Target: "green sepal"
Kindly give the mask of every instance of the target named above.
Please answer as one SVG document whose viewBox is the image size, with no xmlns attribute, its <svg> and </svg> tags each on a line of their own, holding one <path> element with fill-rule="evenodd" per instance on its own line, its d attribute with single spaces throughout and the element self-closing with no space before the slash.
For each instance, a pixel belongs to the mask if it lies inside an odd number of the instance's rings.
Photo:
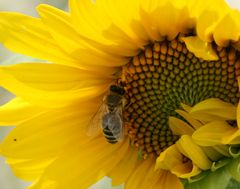
<svg viewBox="0 0 240 189">
<path fill-rule="evenodd" d="M 233 145 L 229 147 L 229 151 L 230 155 L 234 158 L 238 158 L 240 155 L 240 149 L 239 145 Z"/>
<path fill-rule="evenodd" d="M 213 163 L 211 167 L 211 171 L 213 172 L 217 170 L 218 169 L 223 167 L 231 162 L 232 158 L 224 158 L 218 161 L 214 162 Z"/>
<path fill-rule="evenodd" d="M 209 174 L 209 171 L 202 171 L 201 173 L 193 177 L 191 177 L 187 179 L 189 183 L 197 182 L 201 180 Z"/>
<path fill-rule="evenodd" d="M 239 189 L 240 187 L 240 183 L 233 179 L 231 179 L 228 184 L 226 188 L 227 189 Z"/>
<path fill-rule="evenodd" d="M 232 177 L 236 180 L 240 182 L 240 158 L 234 158 L 236 159 L 232 159 L 231 163 L 229 163 L 226 167 L 226 169 Z"/>
<path fill-rule="evenodd" d="M 185 182 L 185 186 L 184 184 L 185 189 L 225 189 L 228 183 L 231 178 L 230 174 L 226 171 L 225 170 L 223 166 L 222 168 L 220 168 L 214 172 L 208 171 L 208 175 L 207 175 L 202 179 L 196 182 L 191 183 L 187 182 Z"/>
</svg>

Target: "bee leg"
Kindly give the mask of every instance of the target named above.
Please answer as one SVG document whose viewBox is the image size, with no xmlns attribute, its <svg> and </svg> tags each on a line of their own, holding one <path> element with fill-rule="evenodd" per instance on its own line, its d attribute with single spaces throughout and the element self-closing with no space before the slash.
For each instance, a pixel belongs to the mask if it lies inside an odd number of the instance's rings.
<svg viewBox="0 0 240 189">
<path fill-rule="evenodd" d="M 132 103 L 128 100 L 125 98 L 123 98 L 122 103 L 123 110 L 125 107 L 127 109 Z"/>
<path fill-rule="evenodd" d="M 102 100 L 103 101 L 101 102 L 106 104 L 107 99 L 107 95 L 105 95 Z"/>
<path fill-rule="evenodd" d="M 120 77 L 121 73 L 122 73 L 121 69 L 118 69 L 117 71 L 112 74 L 112 75 L 115 79 Z"/>
</svg>

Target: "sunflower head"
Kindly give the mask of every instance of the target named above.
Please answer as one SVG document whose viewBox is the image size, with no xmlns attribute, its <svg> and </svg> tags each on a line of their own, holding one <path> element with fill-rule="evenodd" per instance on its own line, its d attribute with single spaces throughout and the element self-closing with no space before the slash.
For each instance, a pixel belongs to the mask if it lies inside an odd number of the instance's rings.
<svg viewBox="0 0 240 189">
<path fill-rule="evenodd" d="M 5 156 L 17 176 L 26 180 L 34 181 L 30 189 L 70 189 L 87 188 L 105 175 L 111 177 L 113 186 L 123 183 L 125 189 L 186 188 L 223 189 L 232 177 L 239 182 L 239 149 L 240 139 L 239 122 L 240 30 L 240 12 L 232 9 L 222 0 L 203 1 L 197 0 L 162 0 L 113 1 L 103 0 L 93 2 L 89 0 L 69 0 L 70 12 L 65 12 L 48 5 L 38 5 L 37 10 L 41 17 L 35 18 L 16 13 L 0 12 L 0 40 L 6 47 L 15 52 L 43 60 L 42 62 L 23 63 L 0 67 L 0 85 L 15 94 L 16 98 L 0 107 L 0 125 L 17 125 L 2 142 L 0 148 L 1 154 Z M 220 178 L 222 182 L 216 186 L 215 181 Z"/>
</svg>

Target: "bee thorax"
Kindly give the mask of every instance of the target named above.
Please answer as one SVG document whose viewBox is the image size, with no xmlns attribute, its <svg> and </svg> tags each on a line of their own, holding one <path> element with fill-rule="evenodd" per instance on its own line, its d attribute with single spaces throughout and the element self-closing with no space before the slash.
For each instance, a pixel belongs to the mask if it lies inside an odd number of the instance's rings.
<svg viewBox="0 0 240 189">
<path fill-rule="evenodd" d="M 114 109 L 120 105 L 122 101 L 122 96 L 117 94 L 110 94 L 107 96 L 106 103 L 110 112 L 113 111 L 114 111 Z"/>
</svg>

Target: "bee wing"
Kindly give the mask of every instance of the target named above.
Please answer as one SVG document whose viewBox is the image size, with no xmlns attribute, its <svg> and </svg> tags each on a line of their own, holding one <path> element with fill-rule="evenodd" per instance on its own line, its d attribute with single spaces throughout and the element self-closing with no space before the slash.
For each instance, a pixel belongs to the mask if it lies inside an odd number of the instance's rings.
<svg viewBox="0 0 240 189">
<path fill-rule="evenodd" d="M 105 103 L 103 101 L 100 106 L 96 112 L 92 117 L 89 122 L 88 126 L 87 127 L 87 136 L 94 136 L 98 134 L 101 130 L 102 126 L 102 123 L 103 115 L 106 114 L 107 110 L 107 107 Z"/>
<path fill-rule="evenodd" d="M 108 113 L 105 117 L 105 120 L 103 120 L 103 128 L 104 128 L 108 127 L 109 129 L 112 133 L 114 137 L 118 140 L 119 140 L 123 139 L 124 135 L 124 131 L 122 115 L 122 108 L 123 107 L 119 106 L 116 112 L 112 113 Z"/>
</svg>

